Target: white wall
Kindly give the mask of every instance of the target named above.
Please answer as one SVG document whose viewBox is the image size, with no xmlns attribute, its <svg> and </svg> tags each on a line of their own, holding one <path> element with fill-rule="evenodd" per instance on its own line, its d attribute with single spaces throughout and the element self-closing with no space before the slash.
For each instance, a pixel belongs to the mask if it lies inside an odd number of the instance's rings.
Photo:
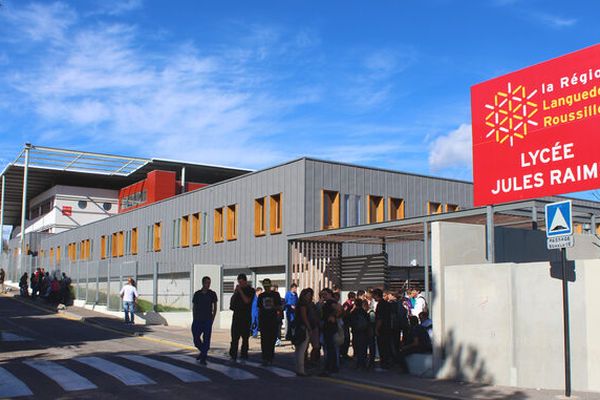
<svg viewBox="0 0 600 400">
<path fill-rule="evenodd" d="M 437 363 L 438 377 L 521 387 L 552 389 L 564 389 L 562 299 L 561 280 L 551 274 L 551 264 L 546 262 L 490 264 L 483 260 L 485 232 L 482 227 L 436 222 L 432 227 L 432 259 L 434 275 L 434 289 L 433 316 Z M 600 312 L 600 299 L 596 294 L 600 288 L 600 260 L 575 260 L 576 280 L 569 284 L 571 321 L 572 379 L 574 390 L 600 391 Z M 589 245 L 588 240 L 579 240 L 585 247 Z M 570 254 L 578 254 L 577 249 Z"/>
</svg>

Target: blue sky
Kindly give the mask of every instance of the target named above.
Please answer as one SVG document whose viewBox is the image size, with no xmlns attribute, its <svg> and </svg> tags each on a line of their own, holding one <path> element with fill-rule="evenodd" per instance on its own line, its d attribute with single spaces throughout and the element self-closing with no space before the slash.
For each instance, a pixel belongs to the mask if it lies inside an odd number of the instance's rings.
<svg viewBox="0 0 600 400">
<path fill-rule="evenodd" d="M 260 168 L 305 155 L 420 173 L 471 180 L 470 119 L 470 86 L 499 75 L 597 43 L 600 36 L 600 2 L 590 1 L 483 0 L 277 1 L 191 1 L 112 0 L 50 1 L 0 0 L 0 157 L 0 166 L 12 161 L 24 143 L 142 156 L 153 156 L 251 168 Z"/>
</svg>

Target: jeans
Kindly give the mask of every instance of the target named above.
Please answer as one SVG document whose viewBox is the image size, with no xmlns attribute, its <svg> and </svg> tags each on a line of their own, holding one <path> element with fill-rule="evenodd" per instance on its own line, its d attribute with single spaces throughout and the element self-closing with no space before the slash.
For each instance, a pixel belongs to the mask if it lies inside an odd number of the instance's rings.
<svg viewBox="0 0 600 400">
<path fill-rule="evenodd" d="M 252 325 L 251 323 L 252 336 L 254 337 L 258 336 L 259 330 L 259 324 L 258 313 L 254 313 L 253 311 L 252 318 Z"/>
<path fill-rule="evenodd" d="M 338 363 L 338 349 L 335 343 L 334 337 L 337 330 L 330 328 L 325 327 L 323 336 L 324 338 L 325 355 L 326 359 L 325 364 L 325 370 L 328 372 L 337 372 L 338 368 L 337 361 Z"/>
<path fill-rule="evenodd" d="M 134 323 L 134 313 L 135 309 L 134 302 L 132 301 L 123 301 L 123 307 L 125 318 L 125 323 Z"/>
<path fill-rule="evenodd" d="M 194 320 L 191 327 L 192 331 L 193 339 L 195 347 L 200 351 L 201 360 L 206 361 L 208 351 L 210 347 L 210 343 L 212 330 L 212 320 L 205 320 L 201 321 L 197 320 Z"/>
<path fill-rule="evenodd" d="M 293 311 L 289 311 L 287 312 L 286 313 L 286 334 L 285 339 L 287 340 L 291 340 L 292 338 L 292 324 L 294 323 L 295 315 Z"/>
<path fill-rule="evenodd" d="M 295 349 L 296 369 L 297 374 L 305 374 L 305 366 L 304 368 L 306 353 L 310 339 L 308 332 L 305 327 L 297 328 L 305 330 L 305 340 L 300 344 L 296 345 Z"/>
<path fill-rule="evenodd" d="M 249 342 L 249 338 L 251 331 L 251 321 L 249 316 L 236 316 L 234 313 L 231 329 L 231 344 L 229 353 L 232 359 L 237 359 L 238 351 L 239 341 L 241 337 L 242 342 L 241 349 L 241 357 L 247 360 L 248 356 Z"/>
<path fill-rule="evenodd" d="M 367 367 L 367 349 L 369 344 L 368 342 L 369 340 L 367 330 L 361 331 L 353 331 L 353 338 L 352 342 L 355 356 L 356 360 L 356 367 Z"/>
<path fill-rule="evenodd" d="M 273 360 L 275 351 L 275 345 L 277 338 L 277 333 L 279 326 L 279 321 L 272 321 L 271 323 L 267 323 L 263 321 L 260 322 L 261 343 L 261 347 L 262 357 L 263 361 L 267 362 L 271 362 Z"/>
</svg>

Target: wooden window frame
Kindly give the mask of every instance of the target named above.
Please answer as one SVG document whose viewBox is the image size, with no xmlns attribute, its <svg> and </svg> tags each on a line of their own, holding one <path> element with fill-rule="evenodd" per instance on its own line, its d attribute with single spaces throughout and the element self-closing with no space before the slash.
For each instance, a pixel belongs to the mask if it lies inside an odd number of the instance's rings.
<svg viewBox="0 0 600 400">
<path fill-rule="evenodd" d="M 214 210 L 214 216 L 213 237 L 215 243 L 220 243 L 224 242 L 224 225 L 223 220 L 224 218 L 223 207 L 219 207 Z"/>
<path fill-rule="evenodd" d="M 180 246 L 184 248 L 186 248 L 190 246 L 190 232 L 189 215 L 188 215 L 181 217 L 180 230 Z"/>
<path fill-rule="evenodd" d="M 385 220 L 385 210 L 384 197 L 375 195 L 367 195 L 367 223 L 370 224 L 384 222 Z M 375 221 L 372 220 L 371 211 L 372 204 L 374 199 L 379 199 L 376 206 L 376 210 Z"/>
<path fill-rule="evenodd" d="M 405 217 L 405 200 L 401 198 L 388 197 L 388 220 L 392 221 L 393 220 L 403 220 Z"/>
<path fill-rule="evenodd" d="M 56 264 L 60 264 L 61 258 L 61 246 L 57 246 L 56 249 L 56 254 L 55 252 L 56 258 Z"/>
<path fill-rule="evenodd" d="M 123 257 L 124 255 L 125 246 L 124 243 L 124 233 L 123 231 L 119 231 L 117 235 L 117 256 L 119 257 Z"/>
<path fill-rule="evenodd" d="M 428 203 L 427 201 L 427 215 L 432 215 L 441 214 L 443 211 L 443 207 L 442 203 L 429 201 Z M 434 212 L 432 212 L 433 207 L 434 208 L 435 208 Z"/>
<path fill-rule="evenodd" d="M 263 197 L 254 199 L 254 233 L 255 237 L 261 237 L 266 235 L 267 223 L 266 201 L 266 197 Z"/>
<path fill-rule="evenodd" d="M 112 232 L 111 249 L 111 257 L 114 258 L 118 257 L 118 244 L 117 246 L 118 240 L 118 232 L 114 232 L 113 234 Z"/>
<path fill-rule="evenodd" d="M 237 213 L 237 204 L 233 204 L 226 207 L 226 237 L 228 241 L 233 241 L 237 240 L 238 226 L 237 222 L 238 218 Z"/>
<path fill-rule="evenodd" d="M 269 214 L 270 234 L 282 234 L 282 218 L 283 214 L 282 199 L 282 193 L 278 193 L 270 196 L 269 207 Z"/>
<path fill-rule="evenodd" d="M 321 229 L 323 230 L 336 229 L 340 227 L 340 193 L 337 191 L 321 189 Z M 327 204 L 331 204 L 331 209 L 328 211 L 331 216 L 331 224 L 327 224 L 328 221 L 325 220 L 326 202 L 326 197 L 329 197 Z"/>
<path fill-rule="evenodd" d="M 106 235 L 102 235 L 100 239 L 100 259 L 106 259 L 107 253 L 107 237 Z"/>
<path fill-rule="evenodd" d="M 446 203 L 445 206 L 445 211 L 446 213 L 451 212 L 455 212 L 459 210 L 460 209 L 459 205 L 455 204 Z"/>
<path fill-rule="evenodd" d="M 191 238 L 191 242 L 192 246 L 199 246 L 201 242 L 200 240 L 201 236 L 201 234 L 200 213 L 194 213 L 193 215 L 192 213 L 191 232 L 192 230 Z"/>
<path fill-rule="evenodd" d="M 133 256 L 138 254 L 138 228 L 136 227 L 137 228 L 132 228 L 131 233 L 130 248 L 130 252 Z"/>
<path fill-rule="evenodd" d="M 153 233 L 153 251 L 156 252 L 160 252 L 162 247 L 162 222 L 157 222 L 153 224 L 153 229 L 152 227 Z"/>
</svg>

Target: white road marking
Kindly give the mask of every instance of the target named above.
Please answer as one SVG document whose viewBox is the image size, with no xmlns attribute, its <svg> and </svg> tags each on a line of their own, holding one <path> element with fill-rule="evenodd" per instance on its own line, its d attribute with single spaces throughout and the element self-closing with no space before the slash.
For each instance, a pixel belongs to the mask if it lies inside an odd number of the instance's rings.
<svg viewBox="0 0 600 400">
<path fill-rule="evenodd" d="M 32 396 L 33 394 L 26 384 L 21 381 L 12 374 L 6 370 L 0 367 L 0 398 L 4 398 L 26 396 Z"/>
<path fill-rule="evenodd" d="M 216 371 L 225 375 L 230 378 L 234 380 L 244 380 L 259 379 L 256 375 L 242 369 L 225 366 L 225 365 L 208 362 L 207 365 L 202 367 Z M 167 354 L 164 356 L 177 360 L 183 361 L 187 363 L 195 365 L 199 365 L 192 357 L 187 355 L 181 354 Z"/>
<path fill-rule="evenodd" d="M 156 382 L 144 375 L 140 373 L 112 362 L 103 359 L 98 357 L 79 357 L 74 359 L 79 362 L 101 371 L 112 376 L 127 385 L 138 385 L 155 384 Z"/>
<path fill-rule="evenodd" d="M 253 367 L 258 368 L 269 371 L 280 377 L 287 378 L 296 377 L 296 373 L 292 371 L 285 369 L 273 366 L 264 366 L 260 363 L 245 360 L 241 360 L 240 363 L 242 365 L 247 365 Z M 226 360 L 228 358 L 216 355 L 212 357 Z"/>
<path fill-rule="evenodd" d="M 1 332 L 1 337 L 3 342 L 17 342 L 28 341 L 32 341 L 33 339 L 15 334 L 10 332 Z"/>
<path fill-rule="evenodd" d="M 66 391 L 75 391 L 97 389 L 97 386 L 86 378 L 57 363 L 46 360 L 30 360 L 22 362 L 30 367 L 35 369 L 53 380 L 58 384 Z"/>
<path fill-rule="evenodd" d="M 194 371 L 161 361 L 138 355 L 119 355 L 120 357 L 145 365 L 162 371 L 170 374 L 185 383 L 198 382 L 209 382 L 210 379 Z"/>
</svg>

